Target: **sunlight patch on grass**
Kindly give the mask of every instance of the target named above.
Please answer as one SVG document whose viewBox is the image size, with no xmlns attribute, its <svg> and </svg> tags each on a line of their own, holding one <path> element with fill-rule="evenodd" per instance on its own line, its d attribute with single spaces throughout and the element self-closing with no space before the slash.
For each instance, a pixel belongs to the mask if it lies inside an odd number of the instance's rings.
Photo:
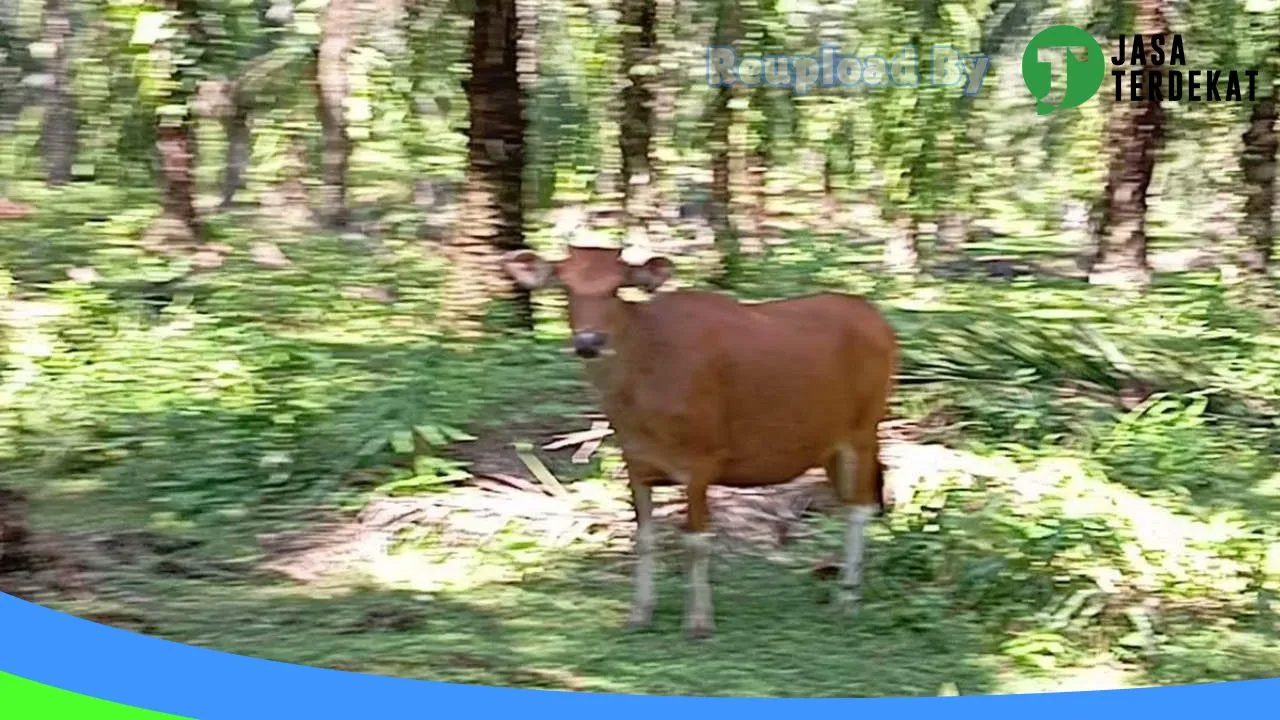
<svg viewBox="0 0 1280 720">
<path fill-rule="evenodd" d="M 1268 347 L 1280 348 L 1280 335 L 1255 335 L 1249 338 L 1249 339 L 1253 344 Z"/>
<path fill-rule="evenodd" d="M 1062 668 L 1050 676 L 1036 675 L 1007 671 L 999 677 L 996 693 L 1005 694 L 1072 692 L 1125 689 L 1145 686 L 1133 670 L 1119 666 L 1108 658 L 1100 658 L 1081 667 Z"/>
<path fill-rule="evenodd" d="M 388 332 L 389 328 L 383 323 L 357 322 L 344 325 L 330 325 L 308 329 L 284 330 L 274 333 L 279 339 L 303 343 L 311 343 L 352 347 L 383 346 L 399 346 L 404 347 L 421 346 L 424 340 L 433 336 L 425 330 L 406 333 L 411 328 L 406 322 L 401 332 Z"/>
<path fill-rule="evenodd" d="M 1263 562 L 1263 570 L 1274 590 L 1280 590 L 1280 542 L 1273 542 L 1268 546 L 1265 558 Z"/>
<path fill-rule="evenodd" d="M 108 487 L 107 483 L 101 478 L 97 476 L 79 476 L 52 480 L 46 485 L 45 490 L 49 498 L 56 498 L 60 499 L 82 497 L 100 493 Z"/>
<path fill-rule="evenodd" d="M 1084 463 L 1055 458 L 1052 462 L 1058 480 L 1055 491 L 1061 500 L 1060 511 L 1062 518 L 1106 517 L 1123 524 L 1127 531 L 1121 547 L 1129 566 L 1123 569 L 1150 592 L 1179 585 L 1206 595 L 1229 595 L 1242 592 L 1248 584 L 1251 568 L 1221 553 L 1223 544 L 1245 532 L 1237 516 L 1226 513 L 1213 514 L 1207 522 L 1180 515 L 1128 488 L 1108 481 Z"/>
<path fill-rule="evenodd" d="M 1043 308 L 1016 312 L 1014 316 L 1023 319 L 1056 320 L 1101 320 L 1106 318 L 1105 314 L 1092 309 L 1080 308 Z"/>
<path fill-rule="evenodd" d="M 460 591 L 472 590 L 491 583 L 498 583 L 512 579 L 516 572 L 513 568 L 487 560 L 482 551 L 476 548 L 453 548 L 445 557 L 423 552 L 406 551 L 383 555 L 372 560 L 368 567 L 368 572 L 381 586 L 394 589 L 409 589 L 421 592 Z"/>
<path fill-rule="evenodd" d="M 1280 471 L 1277 471 L 1268 478 L 1256 484 L 1253 489 L 1254 493 L 1260 496 L 1270 498 L 1280 498 Z"/>
<path fill-rule="evenodd" d="M 974 309 L 970 306 L 946 302 L 940 299 L 928 298 L 911 298 L 909 299 L 891 300 L 886 302 L 885 305 L 904 312 L 929 313 L 956 313 L 969 312 Z"/>
</svg>

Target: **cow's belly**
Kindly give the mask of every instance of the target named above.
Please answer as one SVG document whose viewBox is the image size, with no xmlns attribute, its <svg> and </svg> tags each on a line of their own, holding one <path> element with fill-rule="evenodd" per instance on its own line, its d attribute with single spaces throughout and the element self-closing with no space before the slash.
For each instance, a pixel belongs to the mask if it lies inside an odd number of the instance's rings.
<svg viewBox="0 0 1280 720">
<path fill-rule="evenodd" d="M 731 406 L 726 418 L 728 460 L 725 472 L 728 482 L 747 484 L 765 484 L 786 482 L 815 467 L 823 466 L 834 450 L 850 440 L 854 407 L 853 389 L 828 382 L 805 387 L 792 387 L 790 393 L 764 392 L 743 396 Z"/>
<path fill-rule="evenodd" d="M 619 440 L 628 458 L 658 469 L 674 481 L 684 485 L 688 480 L 691 469 L 711 455 L 718 459 L 715 484 L 735 486 L 759 486 L 785 483 L 826 462 L 831 452 L 848 440 L 843 426 L 810 418 L 811 422 L 777 426 L 753 424 L 743 428 L 740 423 L 730 423 L 726 433 L 716 433 L 722 442 L 707 444 L 711 435 L 705 426 L 688 426 L 677 424 L 644 427 L 616 426 Z"/>
<path fill-rule="evenodd" d="M 843 441 L 843 434 L 832 430 L 816 430 L 806 433 L 779 433 L 735 438 L 724 466 L 722 483 L 733 485 L 767 485 L 788 482 L 813 468 L 823 466 L 830 455 Z"/>
</svg>

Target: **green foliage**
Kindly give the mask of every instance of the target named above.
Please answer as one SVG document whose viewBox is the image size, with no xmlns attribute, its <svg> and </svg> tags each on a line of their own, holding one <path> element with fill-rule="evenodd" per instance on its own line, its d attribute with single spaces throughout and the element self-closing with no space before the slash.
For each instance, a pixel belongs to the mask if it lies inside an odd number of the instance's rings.
<svg viewBox="0 0 1280 720">
<path fill-rule="evenodd" d="M 9 412 L 17 433 L 6 451 L 41 461 L 17 472 L 42 478 L 95 473 L 162 508 L 188 516 L 305 492 L 337 489 L 345 475 L 370 456 L 372 438 L 386 442 L 412 430 L 422 435 L 431 452 L 410 461 L 414 478 L 453 481 L 458 473 L 435 456 L 443 446 L 468 437 L 454 427 L 525 382 L 537 363 L 556 354 L 507 342 L 479 350 L 460 365 L 449 346 L 428 336 L 422 321 L 432 313 L 435 265 L 413 252 L 393 252 L 391 258 L 374 258 L 334 239 L 314 238 L 285 247 L 294 265 L 288 270 L 263 270 L 246 261 L 233 261 L 217 273 L 164 286 L 182 275 L 127 242 L 83 245 L 75 236 L 61 247 L 38 249 L 59 258 L 89 250 L 77 260 L 91 263 L 104 278 L 100 286 L 89 287 L 54 278 L 59 265 L 33 267 L 20 255 L 14 263 L 51 280 L 41 302 L 51 313 L 29 330 L 31 347 L 13 362 L 31 364 L 34 374 Z M 347 289 L 363 285 L 405 288 L 391 306 L 352 298 Z M 160 308 L 137 296 L 139 284 L 160 289 Z M 526 356 L 535 366 L 512 369 L 502 361 L 513 352 Z M 132 222 L 126 214 L 104 225 L 108 234 Z M 491 369 L 492 379 L 477 385 L 471 373 Z M 394 455 L 412 455 L 401 447 L 390 448 Z"/>
</svg>

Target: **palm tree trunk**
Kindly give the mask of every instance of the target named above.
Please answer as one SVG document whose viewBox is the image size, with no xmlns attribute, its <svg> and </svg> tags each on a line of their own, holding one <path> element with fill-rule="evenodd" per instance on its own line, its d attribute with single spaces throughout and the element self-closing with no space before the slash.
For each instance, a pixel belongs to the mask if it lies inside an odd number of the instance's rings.
<svg viewBox="0 0 1280 720">
<path fill-rule="evenodd" d="M 902 275 L 909 275 L 919 272 L 918 235 L 918 226 L 914 218 L 899 208 L 889 207 L 884 211 L 888 233 L 883 250 L 883 264 L 889 272 Z"/>
<path fill-rule="evenodd" d="M 29 517 L 29 502 L 25 496 L 10 488 L 0 487 L 0 576 L 13 572 L 29 570 L 31 564 L 30 549 L 31 531 Z M 5 587 L 4 592 L 13 592 Z"/>
<path fill-rule="evenodd" d="M 54 50 L 45 65 L 52 83 L 45 98 L 41 137 L 42 152 L 45 161 L 48 185 L 61 186 L 71 181 L 76 148 L 76 119 L 70 84 L 69 59 L 69 45 L 72 35 L 67 0 L 45 0 L 43 39 Z"/>
<path fill-rule="evenodd" d="M 7 134 L 13 132 L 22 109 L 25 105 L 28 92 L 21 83 L 24 73 L 24 61 L 26 57 L 26 46 L 17 35 L 14 21 L 17 11 L 16 7 L 10 6 L 0 10 L 0 133 Z M 0 177 L 1 190 L 8 177 Z"/>
<path fill-rule="evenodd" d="M 223 176 L 221 199 L 221 207 L 225 209 L 230 207 L 236 193 L 243 187 L 243 174 L 248 165 L 252 138 L 249 123 L 251 110 L 248 102 L 236 88 L 232 88 L 232 106 L 229 113 L 223 120 L 224 131 L 227 138 L 227 153 Z"/>
<path fill-rule="evenodd" d="M 915 156 L 905 160 L 902 174 L 895 177 L 886 178 L 886 184 L 880 188 L 880 198 L 881 214 L 886 223 L 888 235 L 885 241 L 882 257 L 884 266 L 889 273 L 909 277 L 918 274 L 920 270 L 919 243 L 920 225 L 915 206 L 921 189 L 922 175 L 921 161 L 928 157 L 923 146 Z M 878 151 L 893 164 L 900 161 L 896 143 L 888 142 Z M 912 102 L 911 116 L 929 111 L 925 95 L 917 95 Z M 924 123 L 916 122 L 913 130 L 900 127 L 898 137 L 903 138 L 914 132 L 919 132 Z M 921 47 L 921 35 L 917 33 L 910 38 L 911 45 L 917 48 Z"/>
<path fill-rule="evenodd" d="M 352 44 L 355 0 L 330 0 L 323 16 L 316 65 L 319 116 L 323 141 L 321 168 L 323 188 L 321 215 L 326 225 L 336 228 L 345 226 L 347 219 L 347 175 L 351 146 L 348 135 L 344 104 L 349 91 L 347 57 Z"/>
<path fill-rule="evenodd" d="M 192 107 L 196 84 L 189 74 L 191 65 L 177 65 L 173 71 L 174 88 L 167 99 L 168 105 L 176 112 L 158 116 L 156 131 L 156 146 L 160 162 L 162 216 L 153 236 L 161 242 L 181 244 L 203 240 L 203 230 L 196 207 L 196 143 Z M 175 55 L 185 55 L 198 65 L 206 41 L 199 23 L 199 9 L 195 0 L 166 0 L 167 9 L 175 13 L 180 30 L 174 47 Z"/>
<path fill-rule="evenodd" d="M 464 84 L 469 103 L 468 170 L 457 227 L 450 248 L 455 268 L 446 296 L 443 320 L 466 334 L 474 334 L 488 304 L 488 300 L 496 296 L 511 300 L 518 323 L 528 327 L 533 323 L 529 294 L 517 288 L 503 273 L 499 260 L 503 252 L 524 247 L 522 194 L 524 162 L 524 99 L 518 69 L 519 26 L 516 0 L 476 0 L 471 42 L 471 76 Z"/>
<path fill-rule="evenodd" d="M 517 75 L 522 98 L 533 97 L 536 92 L 539 75 L 539 48 L 541 26 L 539 15 L 543 10 L 543 0 L 516 0 L 517 31 Z M 539 190 L 538 183 L 535 179 L 521 184 L 521 208 L 539 206 Z M 522 160 L 521 167 L 522 179 L 527 169 Z"/>
<path fill-rule="evenodd" d="M 654 212 L 649 231 L 659 237 L 666 237 L 668 230 L 667 220 L 675 217 L 676 210 L 674 182 L 675 148 L 674 134 L 678 81 L 682 68 L 679 62 L 680 52 L 676 36 L 677 0 L 655 0 L 655 36 L 657 75 L 653 83 L 653 122 L 650 152 L 651 189 Z"/>
<path fill-rule="evenodd" d="M 721 286 L 731 286 L 737 276 L 741 261 L 741 246 L 740 229 L 735 210 L 738 192 L 746 186 L 746 157 L 740 105 L 743 94 L 741 85 L 719 88 L 711 109 L 712 117 L 708 141 L 712 155 L 712 182 L 709 215 L 721 264 L 716 283 Z M 717 45 L 730 45 L 740 40 L 742 28 L 741 11 L 738 0 L 722 0 L 715 35 Z"/>
<path fill-rule="evenodd" d="M 1147 263 L 1147 240 L 1146 227 L 1147 195 L 1164 134 L 1164 115 L 1160 101 L 1149 98 L 1143 102 L 1119 101 L 1112 105 L 1108 131 L 1111 154 L 1108 180 L 1101 211 L 1096 255 L 1089 276 L 1089 282 L 1096 284 L 1146 285 L 1150 280 L 1150 269 Z M 1136 31 L 1148 36 L 1166 33 L 1165 0 L 1136 0 Z M 1140 67 L 1131 69 L 1159 71 L 1160 66 Z"/>
<path fill-rule="evenodd" d="M 162 184 L 162 201 L 163 213 L 166 219 L 180 224 L 182 232 L 189 231 L 192 239 L 198 237 L 199 221 L 195 203 L 195 163 L 196 151 L 194 134 L 191 120 L 186 117 L 162 120 L 157 130 L 157 149 L 160 157 Z"/>
<path fill-rule="evenodd" d="M 1278 148 L 1280 140 L 1277 135 L 1277 97 L 1280 93 L 1280 76 L 1273 75 L 1273 86 L 1267 96 L 1258 100 L 1252 107 L 1249 126 L 1243 135 L 1244 149 L 1242 164 L 1246 195 L 1241 234 L 1250 244 L 1246 263 L 1250 270 L 1257 274 L 1265 273 L 1273 255 L 1273 245 L 1276 229 L 1274 214 L 1277 189 L 1276 177 Z M 1272 66 L 1280 71 L 1280 62 L 1271 62 Z"/>
<path fill-rule="evenodd" d="M 647 227 L 657 217 L 654 196 L 654 169 L 651 157 L 651 147 L 655 122 L 655 96 L 653 84 L 656 77 L 656 0 L 622 0 L 624 86 L 621 99 L 623 107 L 619 139 L 622 163 L 621 174 L 624 213 L 631 228 Z"/>
</svg>

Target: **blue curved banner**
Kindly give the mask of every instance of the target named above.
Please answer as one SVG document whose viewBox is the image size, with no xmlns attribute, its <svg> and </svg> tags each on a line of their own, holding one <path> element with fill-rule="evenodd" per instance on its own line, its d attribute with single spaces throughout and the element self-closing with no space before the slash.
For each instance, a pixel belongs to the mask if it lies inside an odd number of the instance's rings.
<svg viewBox="0 0 1280 720">
<path fill-rule="evenodd" d="M 1214 714 L 1264 710 L 1280 701 L 1280 679 L 1142 689 L 1021 695 L 924 698 L 852 699 L 745 699 L 632 696 L 484 687 L 392 678 L 287 664 L 192 647 L 93 623 L 0 593 L 0 672 L 97 699 L 198 720 L 242 720 L 295 718 L 349 720 L 362 717 L 399 716 L 406 712 L 428 715 L 464 715 L 647 720 L 657 714 L 665 720 L 725 715 L 740 720 L 778 717 L 795 713 L 856 713 L 907 719 L 948 717 L 1064 719 L 1158 716 L 1165 720 L 1180 718 L 1201 720 Z"/>
</svg>

